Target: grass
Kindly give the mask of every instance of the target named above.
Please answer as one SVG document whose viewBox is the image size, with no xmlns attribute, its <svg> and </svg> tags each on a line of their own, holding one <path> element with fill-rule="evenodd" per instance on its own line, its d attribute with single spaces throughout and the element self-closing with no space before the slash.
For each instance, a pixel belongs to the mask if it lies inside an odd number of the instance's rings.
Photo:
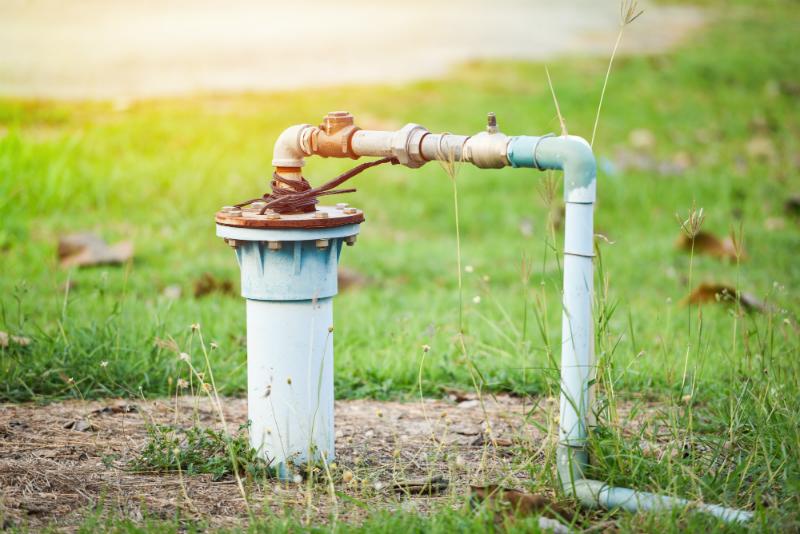
<svg viewBox="0 0 800 534">
<path fill-rule="evenodd" d="M 760 526 L 786 530 L 798 527 L 800 504 L 800 344 L 797 327 L 800 235 L 797 217 L 784 211 L 784 200 L 799 192 L 800 112 L 796 96 L 800 14 L 791 1 L 716 4 L 714 23 L 678 52 L 648 57 L 617 57 L 603 105 L 602 125 L 594 147 L 600 163 L 596 229 L 608 239 L 599 241 L 597 355 L 601 404 L 613 408 L 617 396 L 662 401 L 663 418 L 633 435 L 614 425 L 614 409 L 603 412 L 593 447 L 598 468 L 611 482 L 757 508 Z M 237 267 L 229 249 L 214 234 L 212 213 L 221 206 L 260 194 L 267 188 L 272 141 L 286 125 L 313 121 L 332 109 L 350 109 L 363 127 L 396 127 L 415 120 L 434 130 L 470 133 L 482 129 L 485 111 L 496 111 L 501 128 L 507 134 L 539 134 L 560 129 L 542 65 L 516 62 L 476 62 L 462 66 L 445 79 L 394 86 L 113 103 L 65 103 L 0 100 L 0 330 L 32 338 L 30 346 L 0 349 L 0 400 L 13 402 L 113 396 L 166 395 L 183 368 L 167 342 L 174 339 L 187 353 L 201 350 L 189 325 L 202 323 L 204 335 L 220 347 L 209 354 L 220 394 L 245 393 L 244 307 L 240 297 L 220 294 L 191 298 L 192 282 L 207 271 L 221 279 L 238 279 Z M 473 386 L 473 368 L 480 370 L 485 390 L 551 396 L 557 389 L 560 268 L 556 252 L 563 236 L 546 222 L 558 211 L 547 204 L 550 179 L 530 171 L 460 169 L 458 179 L 462 268 L 457 278 L 451 179 L 432 163 L 416 171 L 395 167 L 373 170 L 354 181 L 359 191 L 346 200 L 365 209 L 368 220 L 357 246 L 343 253 L 343 263 L 369 276 L 373 283 L 336 299 L 336 392 L 339 397 L 408 397 Z M 571 133 L 590 136 L 607 65 L 604 61 L 571 59 L 550 66 L 560 107 Z M 64 271 L 57 267 L 55 248 L 59 233 L 96 229 L 109 240 L 133 239 L 137 257 L 130 266 Z M 721 235 L 741 227 L 749 259 L 739 264 L 676 251 L 673 244 L 681 229 L 674 216 L 695 206 L 703 208 L 704 228 Z M 680 305 L 691 279 L 726 283 L 767 300 L 770 311 L 758 315 L 715 304 L 689 309 Z M 619 152 L 632 130 L 645 128 L 655 136 L 652 158 L 669 162 L 679 156 L 692 162 L 684 171 L 663 176 L 654 169 L 621 169 Z M 483 520 L 444 511 L 427 518 L 379 516 L 361 528 L 388 522 L 390 530 L 469 530 Z M 625 516 L 617 521 L 622 530 L 709 528 L 709 519 Z M 311 183 L 320 183 L 353 163 L 314 159 L 305 169 Z M 675 453 L 654 458 L 643 441 L 667 433 Z M 754 138 L 767 139 L 772 152 L 747 151 Z M 182 287 L 184 296 L 173 301 L 162 293 L 170 284 Z M 463 277 L 463 337 L 458 280 Z M 119 531 L 139 528 L 122 521 Z"/>
</svg>

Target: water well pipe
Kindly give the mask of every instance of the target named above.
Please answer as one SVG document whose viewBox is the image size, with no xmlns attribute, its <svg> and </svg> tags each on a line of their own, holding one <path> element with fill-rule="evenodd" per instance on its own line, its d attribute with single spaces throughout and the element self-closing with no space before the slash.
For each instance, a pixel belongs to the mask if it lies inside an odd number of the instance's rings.
<svg viewBox="0 0 800 534">
<path fill-rule="evenodd" d="M 289 180 L 297 178 L 307 156 L 358 158 L 364 156 L 393 157 L 408 168 L 417 168 L 432 160 L 447 160 L 470 163 L 480 168 L 532 168 L 540 170 L 562 170 L 564 175 L 565 221 L 560 413 L 557 467 L 563 489 L 587 507 L 618 508 L 630 511 L 683 509 L 690 508 L 709 513 L 725 521 L 741 523 L 752 518 L 752 512 L 693 502 L 684 499 L 610 486 L 606 482 L 585 478 L 589 463 L 587 444 L 592 415 L 592 386 L 595 372 L 593 318 L 593 213 L 596 196 L 596 163 L 590 146 L 583 138 L 572 136 L 508 136 L 499 132 L 494 114 L 490 114 L 486 131 L 471 136 L 432 133 L 418 124 L 409 124 L 396 131 L 362 130 L 355 126 L 353 117 L 348 112 L 331 112 L 319 127 L 304 124 L 290 127 L 280 135 L 275 145 L 273 164 L 280 175 Z M 251 418 L 265 415 L 251 412 Z"/>
<path fill-rule="evenodd" d="M 281 478 L 292 479 L 294 466 L 321 459 L 332 460 L 334 456 L 333 299 L 337 292 L 338 261 L 344 244 L 353 245 L 359 231 L 359 224 L 346 224 L 331 228 L 258 228 L 236 227 L 217 223 L 217 235 L 224 238 L 234 249 L 241 273 L 241 294 L 246 299 L 247 331 L 247 376 L 249 432 L 251 445 L 276 467 Z M 325 208 L 321 212 L 330 217 L 340 216 L 341 209 Z"/>
</svg>

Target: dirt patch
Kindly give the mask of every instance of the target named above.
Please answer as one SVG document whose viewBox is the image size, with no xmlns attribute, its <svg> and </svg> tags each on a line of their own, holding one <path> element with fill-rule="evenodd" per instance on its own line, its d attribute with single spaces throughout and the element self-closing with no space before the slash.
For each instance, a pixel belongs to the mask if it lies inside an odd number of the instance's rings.
<svg viewBox="0 0 800 534">
<path fill-rule="evenodd" d="M 245 521 L 247 509 L 233 478 L 212 481 L 210 475 L 187 476 L 165 473 L 133 473 L 128 466 L 147 442 L 147 423 L 219 427 L 217 414 L 206 399 L 184 397 L 176 401 L 168 399 L 131 403 L 127 401 L 66 402 L 48 405 L 4 405 L 0 411 L 0 478 L 2 515 L 8 524 L 36 526 L 53 523 L 66 528 L 80 524 L 82 518 L 99 510 L 138 519 L 146 515 L 171 518 L 179 511 L 185 516 L 201 517 L 215 525 L 233 525 Z M 520 487 L 529 478 L 531 463 L 542 463 L 550 444 L 548 436 L 533 424 L 553 426 L 557 406 L 553 399 L 544 400 L 534 407 L 530 401 L 504 396 L 485 400 L 484 409 L 476 398 L 459 396 L 446 400 L 411 402 L 341 401 L 336 403 L 336 490 L 369 505 L 370 510 L 385 508 L 425 511 L 436 505 L 461 504 L 470 483 L 500 483 L 507 487 Z M 273 481 L 248 487 L 252 509 L 281 513 L 289 508 L 300 514 L 311 512 L 314 523 L 326 523 L 335 511 L 341 520 L 356 521 L 368 512 L 339 498 L 331 499 L 327 484 L 310 485 Z M 447 489 L 434 496 L 409 495 L 395 489 L 397 482 L 447 479 Z M 246 400 L 225 398 L 223 405 L 230 429 L 246 422 Z"/>
</svg>

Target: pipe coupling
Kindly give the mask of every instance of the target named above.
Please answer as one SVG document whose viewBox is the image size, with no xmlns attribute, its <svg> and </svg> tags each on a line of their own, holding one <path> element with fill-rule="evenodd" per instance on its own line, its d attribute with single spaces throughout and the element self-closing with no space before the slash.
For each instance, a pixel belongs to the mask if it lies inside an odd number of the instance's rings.
<svg viewBox="0 0 800 534">
<path fill-rule="evenodd" d="M 464 145 L 464 159 L 472 163 L 479 168 L 502 168 L 508 165 L 507 152 L 509 137 L 504 134 L 497 132 L 493 133 L 485 132 L 481 132 L 469 138 Z"/>
<path fill-rule="evenodd" d="M 428 161 L 422 156 L 422 139 L 429 133 L 427 129 L 417 124 L 409 123 L 392 135 L 391 143 L 392 153 L 400 163 L 410 168 L 419 168 Z"/>
</svg>

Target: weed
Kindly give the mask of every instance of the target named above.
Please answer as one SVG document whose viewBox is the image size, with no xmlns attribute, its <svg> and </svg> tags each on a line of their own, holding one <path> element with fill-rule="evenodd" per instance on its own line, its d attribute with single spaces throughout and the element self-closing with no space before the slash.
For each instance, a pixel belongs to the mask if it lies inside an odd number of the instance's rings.
<svg viewBox="0 0 800 534">
<path fill-rule="evenodd" d="M 181 472 L 189 476 L 201 474 L 210 474 L 215 481 L 237 473 L 252 481 L 263 482 L 274 477 L 275 473 L 269 462 L 260 457 L 250 446 L 247 435 L 248 425 L 241 425 L 233 435 L 228 435 L 223 431 L 194 425 L 187 428 L 152 424 L 147 427 L 148 440 L 145 446 L 131 462 L 129 468 L 139 472 Z"/>
</svg>

